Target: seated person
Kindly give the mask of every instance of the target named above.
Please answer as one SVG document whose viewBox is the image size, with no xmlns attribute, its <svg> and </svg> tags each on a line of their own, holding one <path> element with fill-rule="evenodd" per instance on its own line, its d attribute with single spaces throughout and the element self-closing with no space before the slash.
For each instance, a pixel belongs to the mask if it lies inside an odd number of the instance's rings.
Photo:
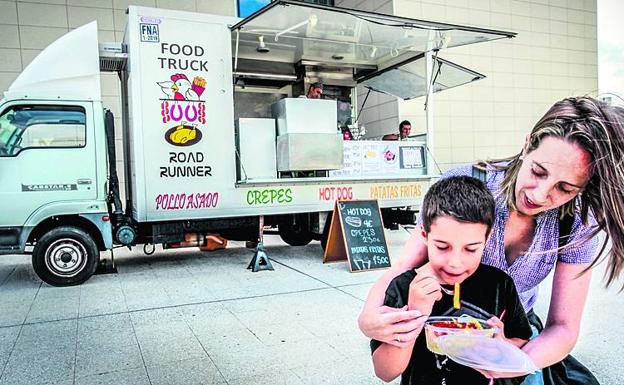
<svg viewBox="0 0 624 385">
<path fill-rule="evenodd" d="M 414 342 L 404 347 L 398 347 L 375 340 L 371 341 L 372 356 L 376 375 L 388 383 L 401 374 L 401 385 L 460 385 L 476 385 L 493 383 L 476 370 L 456 363 L 427 349 L 425 336 L 423 332 L 424 323 L 429 315 L 440 316 L 459 316 L 465 314 L 487 321 L 490 325 L 500 328 L 499 338 L 506 338 L 517 346 L 522 346 L 530 337 L 532 332 L 512 279 L 502 271 L 490 266 L 480 264 L 482 253 L 495 218 L 495 203 L 492 195 L 482 182 L 472 177 L 460 176 L 440 180 L 430 188 L 424 198 L 422 209 L 422 234 L 428 250 L 428 263 L 416 270 L 410 270 L 394 278 L 387 289 L 384 302 L 386 306 L 420 311 L 420 333 Z M 461 282 L 461 293 L 459 310 L 453 306 L 453 296 L 441 293 L 441 285 L 453 285 Z M 523 376 L 510 379 L 496 380 L 495 384 L 521 384 Z M 401 334 L 397 334 L 396 340 L 401 341 Z"/>
<path fill-rule="evenodd" d="M 394 133 L 390 134 L 387 134 L 382 137 L 382 140 L 404 140 L 408 138 L 411 131 L 411 123 L 407 120 L 403 120 L 399 125 L 399 132 L 398 134 Z"/>
</svg>

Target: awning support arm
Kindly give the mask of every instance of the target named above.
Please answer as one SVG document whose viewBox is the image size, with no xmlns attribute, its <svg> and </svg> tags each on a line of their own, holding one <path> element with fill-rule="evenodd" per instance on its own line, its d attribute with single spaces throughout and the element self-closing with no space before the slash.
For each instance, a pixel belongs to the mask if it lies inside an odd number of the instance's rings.
<svg viewBox="0 0 624 385">
<path fill-rule="evenodd" d="M 239 45 L 240 31 L 238 28 L 236 31 L 236 40 L 234 56 L 234 65 L 233 72 L 236 72 L 237 68 L 238 57 Z"/>
<path fill-rule="evenodd" d="M 427 160 L 426 166 L 428 175 L 433 175 L 434 170 L 433 167 L 435 161 L 433 156 L 434 138 L 434 126 L 433 122 L 434 104 L 433 100 L 434 82 L 434 51 L 426 51 L 426 68 L 427 90 L 425 105 L 426 129 L 426 138 Z"/>
</svg>

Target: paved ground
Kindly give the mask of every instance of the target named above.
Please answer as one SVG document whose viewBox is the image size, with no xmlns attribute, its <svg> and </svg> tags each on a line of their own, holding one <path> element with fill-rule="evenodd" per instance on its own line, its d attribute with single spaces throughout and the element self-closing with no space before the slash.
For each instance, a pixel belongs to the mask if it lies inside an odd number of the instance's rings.
<svg viewBox="0 0 624 385">
<path fill-rule="evenodd" d="M 80 385 L 275 384 L 379 384 L 372 374 L 367 341 L 358 331 L 355 320 L 368 289 L 380 273 L 372 272 L 351 274 L 344 263 L 322 265 L 320 245 L 316 242 L 305 247 L 287 247 L 275 237 L 268 237 L 268 252 L 274 260 L 275 271 L 252 273 L 245 269 L 253 253 L 235 241 L 227 250 L 205 253 L 191 249 L 161 252 L 151 257 L 143 256 L 140 251 L 116 253 L 119 274 L 95 276 L 80 287 L 56 288 L 41 283 L 32 270 L 29 258 L 22 256 L 0 257 L 0 385 Z M 606 292 L 595 278 L 581 338 L 574 353 L 593 370 L 604 385 L 622 384 L 624 335 L 612 325 L 622 326 L 623 301 L 614 288 Z M 397 256 L 407 235 L 403 230 L 387 232 L 391 255 Z M 548 305 L 546 297 L 538 305 L 538 311 Z"/>
</svg>

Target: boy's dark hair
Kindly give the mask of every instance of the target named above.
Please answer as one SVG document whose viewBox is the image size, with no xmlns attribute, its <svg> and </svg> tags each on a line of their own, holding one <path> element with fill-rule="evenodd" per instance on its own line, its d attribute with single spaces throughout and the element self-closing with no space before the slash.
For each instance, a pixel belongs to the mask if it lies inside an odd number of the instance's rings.
<svg viewBox="0 0 624 385">
<path fill-rule="evenodd" d="M 478 223 L 485 224 L 487 228 L 486 236 L 489 235 L 495 216 L 495 202 L 491 193 L 481 181 L 475 178 L 468 176 L 454 176 L 440 180 L 431 186 L 425 195 L 422 208 L 423 225 L 426 232 L 430 231 L 432 222 L 438 217 L 443 216 L 449 216 L 461 222 Z"/>
</svg>

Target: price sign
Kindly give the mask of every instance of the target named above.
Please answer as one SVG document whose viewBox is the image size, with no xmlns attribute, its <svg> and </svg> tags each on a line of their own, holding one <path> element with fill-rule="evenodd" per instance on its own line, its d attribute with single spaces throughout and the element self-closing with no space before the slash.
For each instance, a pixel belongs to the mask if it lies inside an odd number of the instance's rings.
<svg viewBox="0 0 624 385">
<path fill-rule="evenodd" d="M 355 201 L 337 201 L 334 210 L 327 245 L 324 256 L 324 262 L 331 262 L 348 260 L 351 272 L 379 269 L 391 266 L 385 238 L 383 223 L 377 200 L 357 200 Z"/>
</svg>

